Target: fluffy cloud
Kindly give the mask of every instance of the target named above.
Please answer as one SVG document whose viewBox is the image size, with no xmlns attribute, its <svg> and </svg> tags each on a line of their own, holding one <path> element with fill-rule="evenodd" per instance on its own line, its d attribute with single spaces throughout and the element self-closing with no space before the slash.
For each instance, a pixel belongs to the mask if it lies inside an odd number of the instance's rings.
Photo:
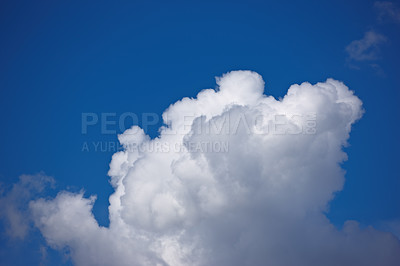
<svg viewBox="0 0 400 266">
<path fill-rule="evenodd" d="M 171 105 L 163 114 L 165 126 L 161 128 L 159 137 L 151 139 L 136 125 L 118 137 L 125 150 L 113 154 L 109 172 L 115 192 L 110 196 L 110 225 L 106 228 L 98 225 L 91 211 L 95 197 L 84 198 L 82 194 L 60 192 L 55 199 L 41 199 L 31 202 L 30 207 L 35 223 L 51 247 L 61 250 L 68 250 L 76 265 L 317 265 L 400 265 L 400 243 L 394 235 L 369 228 L 361 229 L 356 221 L 347 221 L 341 230 L 334 227 L 324 215 L 335 192 L 341 190 L 344 182 L 344 172 L 339 165 L 347 158 L 342 148 L 347 142 L 352 124 L 362 116 L 362 102 L 342 83 L 332 79 L 314 85 L 307 83 L 291 86 L 284 98 L 280 100 L 264 95 L 264 82 L 259 74 L 248 71 L 233 71 L 217 79 L 218 88 L 201 91 L 196 98 L 185 98 Z M 217 144 L 227 144 L 227 149 L 216 149 Z M 211 149 L 204 149 L 202 144 L 210 144 Z"/>
</svg>

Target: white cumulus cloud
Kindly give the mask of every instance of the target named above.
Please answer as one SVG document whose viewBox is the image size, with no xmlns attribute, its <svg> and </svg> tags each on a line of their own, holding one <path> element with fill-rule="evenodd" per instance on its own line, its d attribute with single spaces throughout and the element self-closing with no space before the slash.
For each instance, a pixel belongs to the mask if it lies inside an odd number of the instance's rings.
<svg viewBox="0 0 400 266">
<path fill-rule="evenodd" d="M 51 247 L 68 251 L 76 265 L 295 265 L 400 265 L 400 243 L 395 236 L 369 227 L 361 229 L 356 221 L 347 221 L 341 230 L 333 226 L 324 214 L 335 193 L 343 188 L 344 172 L 340 165 L 347 158 L 342 149 L 347 142 L 352 124 L 362 116 L 362 102 L 341 82 L 331 79 L 313 85 L 307 82 L 291 86 L 282 100 L 264 94 L 264 82 L 261 76 L 251 71 L 233 71 L 217 79 L 218 88 L 203 90 L 194 98 L 185 98 L 171 105 L 163 114 L 165 126 L 161 128 L 159 137 L 151 139 L 136 125 L 118 137 L 125 150 L 113 154 L 109 172 L 115 191 L 110 197 L 110 227 L 100 227 L 91 212 L 95 197 L 85 198 L 82 193 L 60 192 L 55 199 L 41 199 L 31 202 L 30 207 L 35 223 Z M 203 143 L 211 144 L 212 150 L 199 149 Z M 225 150 L 216 149 L 216 144 L 228 144 Z"/>
</svg>

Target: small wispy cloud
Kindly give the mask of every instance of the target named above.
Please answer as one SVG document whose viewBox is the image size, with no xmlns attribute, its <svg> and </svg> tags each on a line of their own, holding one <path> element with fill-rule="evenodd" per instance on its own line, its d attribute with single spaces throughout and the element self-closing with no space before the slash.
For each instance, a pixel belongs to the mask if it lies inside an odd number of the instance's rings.
<svg viewBox="0 0 400 266">
<path fill-rule="evenodd" d="M 372 31 L 367 31 L 362 39 L 352 41 L 346 48 L 346 51 L 348 55 L 348 59 L 352 61 L 372 61 L 376 60 L 380 58 L 380 45 L 386 42 L 387 38 L 383 35 L 371 30 Z"/>
<path fill-rule="evenodd" d="M 389 22 L 400 23 L 400 9 L 397 5 L 392 2 L 386 1 L 382 1 L 378 2 L 375 2 L 374 6 L 378 12 L 378 21 L 382 23 Z"/>
<path fill-rule="evenodd" d="M 348 67 L 355 69 L 360 69 L 362 64 L 363 64 L 373 69 L 378 76 L 384 77 L 385 73 L 381 65 L 377 63 L 377 60 L 381 59 L 381 48 L 384 43 L 388 41 L 389 38 L 375 30 L 370 30 L 365 32 L 363 38 L 351 42 L 345 49 L 347 53 L 347 57 L 346 59 Z M 378 1 L 373 4 L 377 12 L 377 17 L 376 19 L 378 23 L 400 23 L 400 8 L 395 3 L 388 1 Z"/>
<path fill-rule="evenodd" d="M 35 175 L 21 175 L 18 182 L 14 184 L 10 190 L 3 190 L 0 194 L 0 221 L 4 227 L 4 231 L 9 237 L 23 240 L 27 234 L 30 228 L 30 220 L 26 217 L 30 217 L 28 208 L 27 207 L 29 201 L 36 198 L 36 196 L 42 192 L 46 187 L 54 185 L 54 179 L 42 173 L 39 173 Z"/>
</svg>

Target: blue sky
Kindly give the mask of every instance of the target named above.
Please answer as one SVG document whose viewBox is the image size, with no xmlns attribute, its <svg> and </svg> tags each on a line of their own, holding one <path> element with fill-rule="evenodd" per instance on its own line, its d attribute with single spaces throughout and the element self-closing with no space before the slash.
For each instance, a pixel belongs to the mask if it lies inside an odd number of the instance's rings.
<svg viewBox="0 0 400 266">
<path fill-rule="evenodd" d="M 83 3 L 79 1 L 40 1 L 2 1 L 0 11 L 0 68 L 0 122 L 2 126 L 0 142 L 0 178 L 5 188 L 16 182 L 20 174 L 34 174 L 42 171 L 56 179 L 56 188 L 47 195 L 53 197 L 58 190 L 80 191 L 83 187 L 87 196 L 97 194 L 93 212 L 100 225 L 108 225 L 108 197 L 113 192 L 107 173 L 113 152 L 82 152 L 82 143 L 86 141 L 117 141 L 117 135 L 102 135 L 98 127 L 90 128 L 87 135 L 81 134 L 81 114 L 109 112 L 119 115 L 125 112 L 161 114 L 169 105 L 185 96 L 194 97 L 200 89 L 215 88 L 215 77 L 232 70 L 246 69 L 258 72 L 266 82 L 265 93 L 277 97 L 283 97 L 290 85 L 306 81 L 316 83 L 330 77 L 343 81 L 363 102 L 365 115 L 352 129 L 349 145 L 345 150 L 350 158 L 342 166 L 347 171 L 344 189 L 337 194 L 327 215 L 333 224 L 340 228 L 345 220 L 354 219 L 365 225 L 379 226 L 386 221 L 400 219 L 400 181 L 398 167 L 398 152 L 400 148 L 398 117 L 400 113 L 399 96 L 400 23 L 394 19 L 379 20 L 379 11 L 373 1 L 356 1 L 159 1 L 123 1 L 116 3 L 101 1 Z M 385 37 L 371 60 L 351 60 L 345 48 L 355 40 L 361 40 L 367 31 L 373 31 Z M 35 240 L 9 243 L 3 236 L 0 245 L 23 250 L 28 245 L 35 246 Z M 6 264 L 18 256 L 12 253 L 1 258 Z M 156 137 L 158 127 L 154 125 L 146 133 Z M 38 253 L 31 252 L 26 260 L 35 260 Z M 20 258 L 21 265 L 27 262 Z"/>
</svg>

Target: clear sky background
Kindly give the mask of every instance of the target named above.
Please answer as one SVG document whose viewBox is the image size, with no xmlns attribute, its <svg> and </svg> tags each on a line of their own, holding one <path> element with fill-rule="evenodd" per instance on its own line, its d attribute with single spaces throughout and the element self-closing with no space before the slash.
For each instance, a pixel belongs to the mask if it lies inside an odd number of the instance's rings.
<svg viewBox="0 0 400 266">
<path fill-rule="evenodd" d="M 86 112 L 135 113 L 153 112 L 160 114 L 168 105 L 185 96 L 194 96 L 202 89 L 215 87 L 214 77 L 232 70 L 246 69 L 255 71 L 262 75 L 266 83 L 265 93 L 277 97 L 283 96 L 291 84 L 305 82 L 316 83 L 330 77 L 343 81 L 364 103 L 365 114 L 352 130 L 349 145 L 345 150 L 350 158 L 342 167 L 347 170 L 345 187 L 335 198 L 327 215 L 335 226 L 341 227 L 345 220 L 354 219 L 365 225 L 380 227 L 387 221 L 400 219 L 399 133 L 400 45 L 400 19 L 395 16 L 384 16 L 384 12 L 372 1 L 353 1 L 97 1 L 93 2 L 71 1 L 2 1 L 0 5 L 0 178 L 5 188 L 15 182 L 21 174 L 32 174 L 43 171 L 57 180 L 56 190 L 48 193 L 49 197 L 61 189 L 78 191 L 84 187 L 87 195 L 96 194 L 98 198 L 94 206 L 94 214 L 100 225 L 108 225 L 108 198 L 113 190 L 107 177 L 108 165 L 114 152 L 81 152 L 84 141 L 117 141 L 117 135 L 102 135 L 98 127 L 90 128 L 87 135 L 81 134 L 81 114 Z M 8 242 L 2 235 L 0 246 L 15 247 L 15 254 L 1 255 L 1 259 L 6 262 L 16 259 L 21 264 L 41 255 L 35 250 L 27 252 L 24 259 L 15 255 L 29 245 L 34 246 L 40 235 L 28 243 Z M 347 47 L 356 39 L 368 46 L 365 50 L 350 51 Z M 158 133 L 155 125 L 147 131 L 153 137 Z M 367 32 L 373 32 L 375 37 L 365 38 Z M 54 261 L 63 259 L 54 254 Z"/>
</svg>

